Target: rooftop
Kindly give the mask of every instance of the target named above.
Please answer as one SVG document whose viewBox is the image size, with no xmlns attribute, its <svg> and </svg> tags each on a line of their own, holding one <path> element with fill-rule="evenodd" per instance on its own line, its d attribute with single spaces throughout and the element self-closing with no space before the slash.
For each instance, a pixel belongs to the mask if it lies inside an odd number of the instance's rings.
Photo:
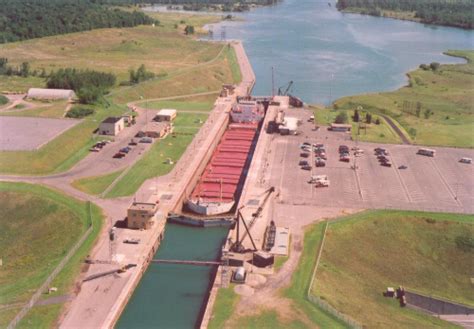
<svg viewBox="0 0 474 329">
<path fill-rule="evenodd" d="M 177 111 L 176 109 L 162 109 L 156 114 L 159 115 L 175 115 Z"/>
<path fill-rule="evenodd" d="M 155 211 L 157 208 L 157 203 L 147 202 L 133 202 L 129 208 L 129 210 L 136 210 L 151 211 Z"/>
<path fill-rule="evenodd" d="M 103 122 L 102 120 L 102 123 L 115 123 L 121 120 L 123 120 L 123 117 L 110 117 L 106 118 Z"/>
</svg>

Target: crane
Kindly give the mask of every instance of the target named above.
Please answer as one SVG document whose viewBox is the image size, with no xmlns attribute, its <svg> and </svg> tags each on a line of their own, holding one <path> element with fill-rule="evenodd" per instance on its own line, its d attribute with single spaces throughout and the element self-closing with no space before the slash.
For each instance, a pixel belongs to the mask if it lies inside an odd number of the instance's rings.
<svg viewBox="0 0 474 329">
<path fill-rule="evenodd" d="M 291 80 L 288 84 L 283 86 L 279 87 L 278 91 L 278 95 L 281 96 L 287 96 L 288 93 L 292 86 L 294 82 L 292 81 Z M 286 89 L 283 91 L 282 91 L 285 87 L 286 85 Z"/>
</svg>

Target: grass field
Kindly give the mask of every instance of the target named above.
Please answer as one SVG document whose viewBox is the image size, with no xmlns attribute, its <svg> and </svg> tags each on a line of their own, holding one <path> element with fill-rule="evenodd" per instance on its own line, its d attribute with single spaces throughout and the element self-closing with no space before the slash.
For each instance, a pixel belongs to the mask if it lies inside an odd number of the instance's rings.
<svg viewBox="0 0 474 329">
<path fill-rule="evenodd" d="M 37 77 L 31 77 L 33 76 L 27 78 L 15 76 L 4 76 L 2 75 L 0 79 L 0 92 L 15 92 L 26 93 L 29 88 L 37 87 L 38 88 L 45 88 L 45 79 Z M 0 52 L 4 51 L 0 45 Z"/>
<path fill-rule="evenodd" d="M 0 249 L 2 253 L 3 265 L 0 274 L 0 306 L 13 305 L 18 307 L 0 309 L 0 327 L 5 326 L 15 315 L 19 311 L 19 307 L 27 300 L 42 283 L 87 228 L 89 224 L 88 209 L 85 203 L 78 201 L 47 188 L 36 185 L 0 182 L 0 205 L 2 212 L 0 219 Z M 53 296 L 63 295 L 69 292 L 76 277 L 79 272 L 82 258 L 88 253 L 100 230 L 102 222 L 100 208 L 92 206 L 92 223 L 94 227 L 93 232 L 51 285 L 59 289 Z M 26 320 L 31 316 L 36 318 L 34 327 L 50 327 L 57 318 L 61 309 L 62 305 L 54 305 L 49 313 L 36 312 L 34 307 L 32 314 L 28 314 Z M 23 326 L 29 322 L 21 322 Z"/>
<path fill-rule="evenodd" d="M 64 100 L 57 101 L 27 101 L 34 104 L 37 107 L 31 108 L 26 108 L 24 104 L 19 104 L 12 109 L 8 111 L 4 112 L 0 112 L 0 116 L 33 117 L 56 118 L 64 118 L 65 110 L 68 104 L 68 102 Z"/>
<path fill-rule="evenodd" d="M 474 129 L 474 95 L 471 90 L 474 83 L 474 51 L 448 51 L 449 55 L 466 58 L 469 63 L 452 65 L 442 65 L 436 71 L 419 69 L 409 73 L 409 85 L 398 90 L 390 92 L 345 97 L 335 101 L 335 107 L 339 109 L 353 110 L 359 106 L 375 114 L 382 113 L 391 117 L 400 124 L 413 141 L 418 144 L 466 147 L 470 148 L 474 147 L 474 139 L 472 133 Z M 419 107 L 419 115 L 415 114 Z M 427 118 L 424 113 L 428 113 Z"/>
<path fill-rule="evenodd" d="M 208 327 L 210 329 L 220 329 L 224 327 L 225 322 L 229 319 L 232 314 L 233 310 L 237 304 L 240 299 L 240 296 L 234 292 L 235 285 L 231 284 L 226 288 L 220 288 L 218 291 L 215 304 L 214 303 L 213 313 L 210 320 Z"/>
<path fill-rule="evenodd" d="M 402 284 L 408 290 L 412 289 L 428 295 L 441 297 L 470 305 L 474 305 L 470 280 L 472 273 L 472 258 L 474 254 L 474 223 L 474 216 L 462 215 L 393 211 L 370 211 L 351 216 L 346 220 L 334 223 L 329 226 L 320 265 L 312 291 L 340 311 L 354 318 L 368 328 L 405 328 L 450 327 L 450 324 L 428 315 L 406 308 L 400 308 L 396 300 L 383 297 L 382 292 L 389 286 L 397 287 Z M 350 249 L 350 257 L 347 256 Z"/>
<path fill-rule="evenodd" d="M 191 111 L 208 111 L 212 110 L 214 102 L 218 96 L 218 93 L 209 95 L 184 98 L 170 100 L 154 101 L 144 101 L 139 103 L 139 105 L 149 109 L 160 109 L 169 108 L 178 110 Z"/>
<path fill-rule="evenodd" d="M 89 194 L 94 195 L 98 195 L 105 191 L 123 171 L 118 171 L 105 175 L 101 176 L 89 177 L 73 181 L 71 185 L 77 189 Z"/>
</svg>

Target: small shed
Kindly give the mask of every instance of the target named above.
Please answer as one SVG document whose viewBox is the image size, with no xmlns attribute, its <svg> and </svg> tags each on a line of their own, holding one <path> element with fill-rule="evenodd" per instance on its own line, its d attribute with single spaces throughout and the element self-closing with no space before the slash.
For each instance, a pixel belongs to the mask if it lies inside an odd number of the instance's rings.
<svg viewBox="0 0 474 329">
<path fill-rule="evenodd" d="M 147 124 L 144 130 L 144 135 L 147 137 L 156 138 L 160 138 L 164 136 L 169 132 L 171 128 L 169 123 L 161 122 L 157 123 L 151 123 Z"/>
<path fill-rule="evenodd" d="M 166 121 L 170 122 L 174 120 L 176 118 L 177 114 L 177 110 L 173 109 L 163 109 L 159 111 L 154 118 L 154 121 L 163 122 L 161 121 Z"/>
<path fill-rule="evenodd" d="M 30 88 L 27 94 L 27 98 L 32 99 L 55 100 L 69 100 L 76 97 L 76 95 L 73 90 L 67 89 L 57 89 L 35 88 Z"/>
<path fill-rule="evenodd" d="M 342 124 L 332 123 L 330 127 L 331 132 L 332 131 L 343 132 L 350 132 L 352 127 L 350 124 Z"/>
<path fill-rule="evenodd" d="M 158 208 L 158 203 L 154 202 L 138 202 L 134 201 L 128 209 L 127 214 L 127 227 L 133 229 L 149 229 L 153 225 L 153 221 L 156 216 Z"/>
<path fill-rule="evenodd" d="M 124 128 L 125 126 L 125 122 L 123 117 L 109 117 L 102 121 L 102 122 L 99 127 L 99 134 L 104 135 L 108 135 L 115 136 L 119 134 Z"/>
</svg>

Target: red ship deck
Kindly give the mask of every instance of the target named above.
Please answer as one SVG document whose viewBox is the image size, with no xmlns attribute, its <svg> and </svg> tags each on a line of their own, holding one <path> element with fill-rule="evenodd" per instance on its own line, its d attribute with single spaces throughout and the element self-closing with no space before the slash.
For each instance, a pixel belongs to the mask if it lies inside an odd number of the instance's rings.
<svg viewBox="0 0 474 329">
<path fill-rule="evenodd" d="M 205 169 L 200 180 L 194 189 L 191 195 L 191 199 L 199 199 L 205 202 L 228 202 L 234 200 L 243 171 L 252 146 L 253 141 L 259 124 L 253 123 L 246 123 L 244 124 L 230 124 L 220 141 L 220 142 Z"/>
</svg>

